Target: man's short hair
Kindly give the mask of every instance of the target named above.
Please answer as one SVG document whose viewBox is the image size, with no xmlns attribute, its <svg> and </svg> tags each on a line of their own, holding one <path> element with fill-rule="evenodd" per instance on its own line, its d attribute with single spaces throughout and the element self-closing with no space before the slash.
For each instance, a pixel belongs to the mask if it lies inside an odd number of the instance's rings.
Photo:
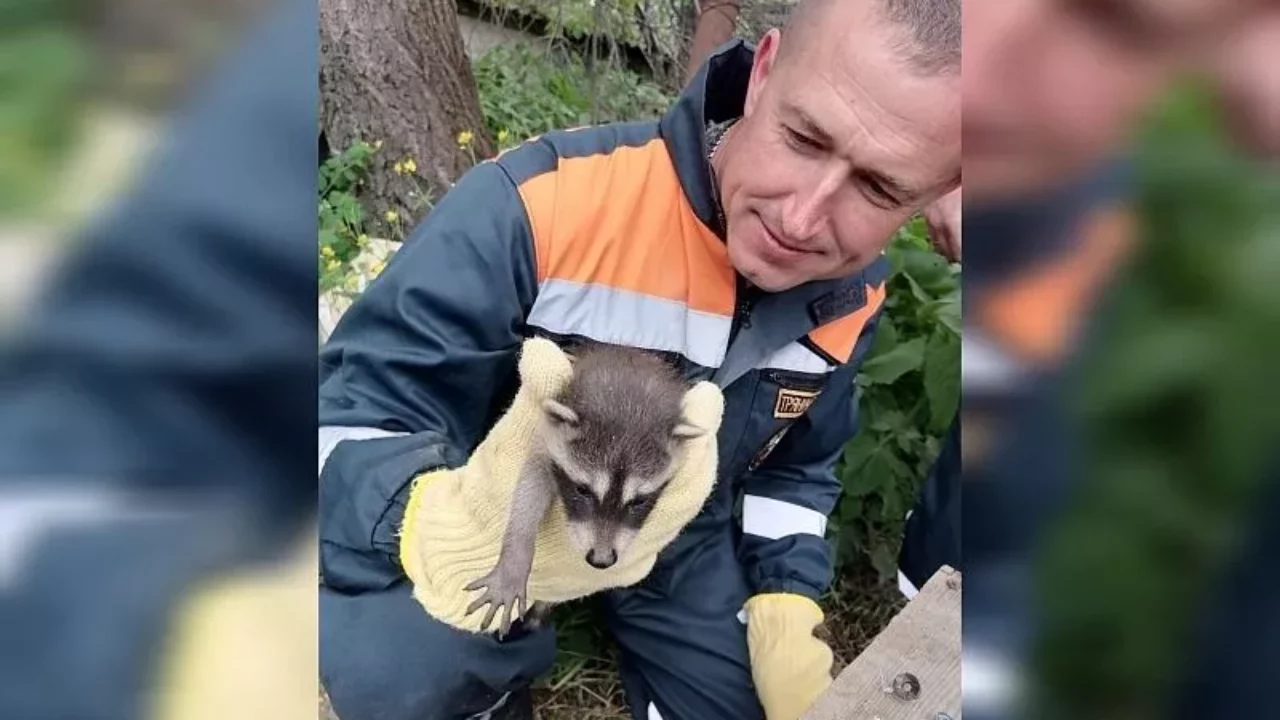
<svg viewBox="0 0 1280 720">
<path fill-rule="evenodd" d="M 946 72 L 958 70 L 960 66 L 962 25 L 961 0 L 878 0 L 887 18 L 891 21 L 902 25 L 911 31 L 911 40 L 904 48 L 913 65 L 927 72 Z"/>
<path fill-rule="evenodd" d="M 796 36 L 825 23 L 824 11 L 841 2 L 873 2 L 885 20 L 905 31 L 899 48 L 912 67 L 923 73 L 932 74 L 957 72 L 960 68 L 962 23 L 961 0 L 800 0 L 792 11 L 785 31 Z"/>
</svg>

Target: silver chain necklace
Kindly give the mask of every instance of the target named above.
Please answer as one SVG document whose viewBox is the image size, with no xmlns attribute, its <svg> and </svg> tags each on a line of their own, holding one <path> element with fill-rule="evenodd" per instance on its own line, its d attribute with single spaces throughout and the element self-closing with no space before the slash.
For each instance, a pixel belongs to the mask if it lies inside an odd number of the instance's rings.
<svg viewBox="0 0 1280 720">
<path fill-rule="evenodd" d="M 727 233 L 726 220 L 721 202 L 719 188 L 713 161 L 737 118 L 720 123 L 712 124 L 708 129 L 708 137 L 711 141 L 707 157 L 709 171 L 712 181 L 712 190 L 715 208 L 721 230 Z"/>
</svg>

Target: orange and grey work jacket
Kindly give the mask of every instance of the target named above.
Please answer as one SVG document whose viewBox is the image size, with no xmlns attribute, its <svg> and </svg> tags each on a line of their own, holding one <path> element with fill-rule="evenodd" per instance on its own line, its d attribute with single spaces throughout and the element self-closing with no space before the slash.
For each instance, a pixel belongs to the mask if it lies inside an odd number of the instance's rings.
<svg viewBox="0 0 1280 720">
<path fill-rule="evenodd" d="M 715 53 L 666 115 L 656 120 L 547 133 L 470 170 L 418 226 L 384 271 L 347 313 L 322 351 L 320 400 L 322 561 L 327 584 L 340 590 L 345 577 L 358 577 L 367 563 L 394 562 L 398 527 L 410 478 L 428 468 L 461 465 L 513 395 L 520 341 L 533 333 L 568 342 L 585 339 L 659 351 L 676 360 L 688 378 L 716 380 L 726 395 L 717 490 L 695 525 L 724 524 L 740 516 L 739 559 L 753 592 L 788 591 L 816 598 L 832 580 L 832 554 L 824 533 L 842 487 L 834 466 L 857 427 L 854 376 L 873 334 L 884 300 L 887 261 L 883 257 L 862 273 L 744 302 L 730 261 L 708 163 L 707 127 L 741 114 L 753 51 L 739 42 Z"/>
</svg>

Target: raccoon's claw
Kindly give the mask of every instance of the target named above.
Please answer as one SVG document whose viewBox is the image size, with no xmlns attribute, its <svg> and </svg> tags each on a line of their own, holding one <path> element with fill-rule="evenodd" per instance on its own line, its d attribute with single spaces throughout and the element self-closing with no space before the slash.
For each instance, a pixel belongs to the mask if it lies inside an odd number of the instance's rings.
<svg viewBox="0 0 1280 720">
<path fill-rule="evenodd" d="M 514 582 L 505 574 L 496 569 L 487 575 L 471 583 L 464 588 L 467 591 L 486 590 L 483 594 L 471 603 L 464 614 L 470 615 L 486 603 L 490 606 L 481 624 L 482 631 L 488 629 L 496 613 L 501 609 L 500 619 L 500 634 L 504 636 L 509 632 L 512 620 L 518 618 L 527 610 L 524 582 Z"/>
</svg>

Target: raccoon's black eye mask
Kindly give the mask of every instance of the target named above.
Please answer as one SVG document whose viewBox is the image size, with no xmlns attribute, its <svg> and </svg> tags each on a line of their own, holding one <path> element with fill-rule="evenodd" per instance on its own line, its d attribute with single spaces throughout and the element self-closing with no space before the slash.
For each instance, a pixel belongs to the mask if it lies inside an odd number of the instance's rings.
<svg viewBox="0 0 1280 720">
<path fill-rule="evenodd" d="M 657 492 L 649 494 L 641 494 L 636 496 L 625 505 L 626 509 L 634 511 L 639 511 L 647 509 L 655 502 L 658 496 Z"/>
<path fill-rule="evenodd" d="M 551 461 L 549 465 L 553 476 L 562 493 L 572 496 L 585 501 L 587 500 L 594 501 L 595 497 L 591 489 L 584 485 L 578 483 L 570 478 L 563 468 L 556 461 Z"/>
</svg>

